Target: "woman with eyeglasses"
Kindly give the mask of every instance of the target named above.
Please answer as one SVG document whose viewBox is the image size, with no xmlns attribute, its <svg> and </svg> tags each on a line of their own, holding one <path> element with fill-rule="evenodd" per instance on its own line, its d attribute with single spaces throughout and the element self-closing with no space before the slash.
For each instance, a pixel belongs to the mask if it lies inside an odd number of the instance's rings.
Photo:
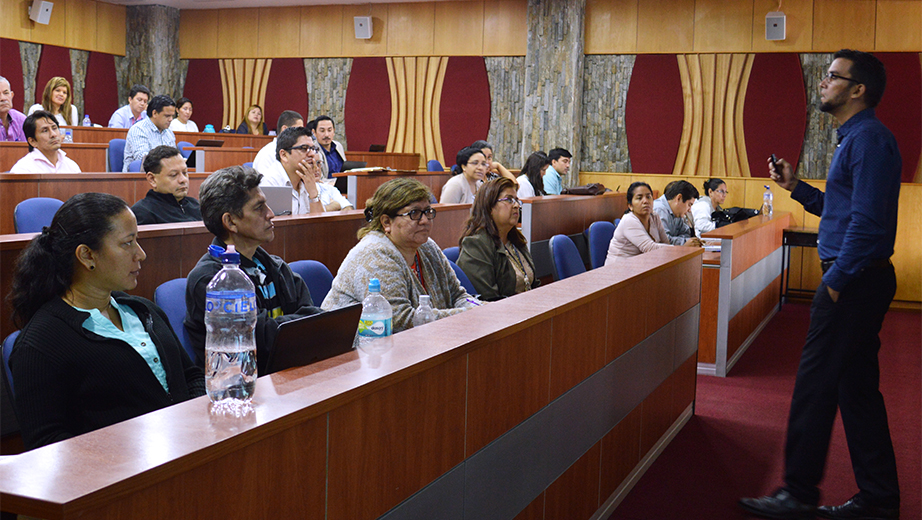
<svg viewBox="0 0 922 520">
<path fill-rule="evenodd" d="M 381 282 L 381 293 L 391 304 L 393 312 L 392 331 L 398 332 L 412 327 L 412 320 L 420 295 L 429 295 L 437 319 L 456 314 L 480 305 L 479 301 L 465 291 L 438 245 L 429 238 L 436 211 L 430 204 L 431 191 L 416 179 L 398 178 L 381 185 L 366 203 L 365 216 L 368 222 L 358 233 L 359 243 L 347 254 L 321 307 L 326 311 L 363 301 L 367 295 L 369 281 L 375 277 Z"/>
<path fill-rule="evenodd" d="M 695 224 L 695 232 L 700 239 L 701 234 L 715 229 L 716 225 L 710 215 L 715 211 L 722 210 L 721 204 L 725 202 L 728 192 L 726 182 L 718 178 L 711 178 L 704 183 L 704 196 L 700 197 L 691 209 Z"/>
<path fill-rule="evenodd" d="M 508 178 L 498 178 L 484 184 L 477 193 L 469 218 L 462 233 L 458 263 L 478 292 L 480 299 L 489 301 L 502 299 L 537 287 L 541 282 L 536 279 L 534 264 L 524 236 L 517 228 L 522 203 L 517 197 L 515 184 Z"/>
</svg>

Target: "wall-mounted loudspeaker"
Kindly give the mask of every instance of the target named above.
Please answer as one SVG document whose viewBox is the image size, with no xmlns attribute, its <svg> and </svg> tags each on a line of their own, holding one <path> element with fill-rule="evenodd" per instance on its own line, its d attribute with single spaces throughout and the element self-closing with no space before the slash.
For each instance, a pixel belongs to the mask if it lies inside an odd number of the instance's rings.
<svg viewBox="0 0 922 520">
<path fill-rule="evenodd" d="M 786 18 L 784 12 L 769 12 L 766 16 L 765 36 L 767 41 L 781 41 L 786 39 Z"/>
<path fill-rule="evenodd" d="M 355 37 L 358 39 L 371 39 L 373 34 L 372 17 L 368 16 L 355 16 L 354 21 Z"/>
<path fill-rule="evenodd" d="M 50 21 L 50 18 L 53 7 L 53 3 L 51 2 L 40 0 L 34 0 L 29 10 L 29 15 L 30 19 L 38 23 L 47 25 Z"/>
</svg>

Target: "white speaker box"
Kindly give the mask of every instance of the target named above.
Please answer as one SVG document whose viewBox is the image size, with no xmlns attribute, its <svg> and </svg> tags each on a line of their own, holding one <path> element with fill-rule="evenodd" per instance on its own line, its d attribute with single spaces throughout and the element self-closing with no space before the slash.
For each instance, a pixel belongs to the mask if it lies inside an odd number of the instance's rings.
<svg viewBox="0 0 922 520">
<path fill-rule="evenodd" d="M 30 19 L 38 23 L 47 25 L 50 21 L 50 18 L 53 7 L 53 3 L 51 2 L 40 0 L 34 0 L 29 11 Z"/>
<path fill-rule="evenodd" d="M 767 41 L 781 41 L 786 39 L 786 15 L 782 12 L 769 12 L 766 16 L 765 36 Z"/>
<path fill-rule="evenodd" d="M 368 16 L 354 16 L 354 27 L 356 39 L 371 39 L 373 34 L 372 17 Z"/>
</svg>

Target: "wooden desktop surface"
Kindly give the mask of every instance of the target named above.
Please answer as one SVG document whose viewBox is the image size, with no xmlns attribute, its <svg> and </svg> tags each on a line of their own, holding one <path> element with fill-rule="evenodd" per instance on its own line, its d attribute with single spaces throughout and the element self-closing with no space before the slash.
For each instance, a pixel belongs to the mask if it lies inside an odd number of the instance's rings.
<svg viewBox="0 0 922 520">
<path fill-rule="evenodd" d="M 548 240 L 554 235 L 559 234 L 569 235 L 583 232 L 595 221 L 611 221 L 622 216 L 627 208 L 626 195 L 620 192 L 608 192 L 598 196 L 552 195 L 523 199 L 523 232 L 530 243 L 535 241 Z"/>
<path fill-rule="evenodd" d="M 174 132 L 177 142 L 183 141 L 195 144 L 200 139 L 223 140 L 226 147 L 253 147 L 258 150 L 273 140 L 274 136 L 260 136 L 248 134 L 225 133 L 183 132 Z M 98 127 L 89 127 L 75 126 L 77 127 L 62 127 L 69 128 L 73 131 L 74 142 L 81 143 L 103 143 L 108 144 L 111 139 L 125 139 L 129 129 Z"/>
<path fill-rule="evenodd" d="M 86 172 L 99 171 L 106 172 L 106 157 L 108 144 L 74 142 L 62 144 L 62 149 L 68 157 L 76 162 L 82 171 Z M 28 144 L 24 142 L 0 142 L 0 172 L 8 172 L 17 161 L 29 153 Z"/>
<path fill-rule="evenodd" d="M 356 192 L 354 196 L 350 192 L 349 197 L 357 209 L 363 209 L 367 200 L 372 197 L 379 186 L 394 178 L 407 176 L 412 177 L 429 187 L 436 199 L 440 199 L 441 188 L 451 177 L 450 172 L 431 172 L 420 170 L 391 168 L 395 171 L 379 170 L 374 171 L 346 172 L 334 173 L 333 177 L 355 178 Z"/>
<path fill-rule="evenodd" d="M 229 147 L 223 146 L 221 147 L 187 147 L 186 150 L 191 150 L 196 156 L 195 172 L 214 172 L 222 168 L 232 166 L 241 165 L 247 162 L 253 162 L 259 150 L 255 148 Z"/>
</svg>

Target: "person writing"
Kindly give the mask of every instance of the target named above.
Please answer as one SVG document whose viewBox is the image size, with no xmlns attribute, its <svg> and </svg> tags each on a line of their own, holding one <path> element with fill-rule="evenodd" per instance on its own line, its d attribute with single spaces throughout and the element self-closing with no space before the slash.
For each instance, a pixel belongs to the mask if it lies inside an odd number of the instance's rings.
<svg viewBox="0 0 922 520">
<path fill-rule="evenodd" d="M 541 282 L 535 278 L 534 262 L 529 252 L 525 238 L 517 226 L 521 209 L 521 202 L 517 197 L 515 184 L 509 179 L 502 177 L 485 183 L 478 192 L 462 235 L 458 263 L 478 292 L 481 300 L 490 301 L 508 297 L 537 287 Z"/>
<path fill-rule="evenodd" d="M 726 183 L 722 180 L 717 178 L 712 178 L 704 182 L 704 195 L 693 204 L 691 210 L 693 218 L 696 235 L 700 238 L 702 233 L 705 233 L 716 228 L 716 224 L 710 215 L 715 211 L 722 210 L 721 204 L 725 202 L 728 192 Z"/>
<path fill-rule="evenodd" d="M 695 236 L 694 222 L 689 218 L 689 212 L 698 197 L 698 191 L 692 184 L 684 180 L 670 182 L 666 187 L 662 196 L 654 201 L 653 210 L 660 218 L 664 225 L 669 243 L 673 245 L 682 245 L 687 241 Z"/>
<path fill-rule="evenodd" d="M 43 93 L 42 102 L 31 106 L 27 115 L 31 115 L 37 111 L 43 110 L 52 114 L 57 122 L 59 126 L 78 126 L 78 114 L 77 109 L 72 103 L 72 92 L 70 84 L 64 77 L 53 77 L 47 83 Z"/>
<path fill-rule="evenodd" d="M 47 228 L 30 242 L 15 266 L 10 296 L 16 324 L 23 329 L 12 349 L 9 362 L 15 387 L 15 405 L 25 447 L 32 449 L 66 439 L 205 394 L 203 372 L 191 362 L 162 310 L 146 299 L 123 293 L 136 288 L 145 252 L 138 243 L 136 218 L 123 200 L 109 194 L 85 193 L 74 196 L 62 205 Z"/>
</svg>

